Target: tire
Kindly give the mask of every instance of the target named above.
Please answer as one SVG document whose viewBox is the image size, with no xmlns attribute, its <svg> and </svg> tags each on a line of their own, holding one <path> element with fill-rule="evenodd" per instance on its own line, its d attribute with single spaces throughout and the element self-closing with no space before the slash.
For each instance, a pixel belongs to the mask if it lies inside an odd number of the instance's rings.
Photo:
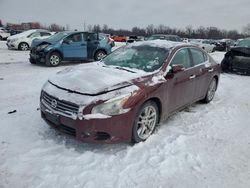
<svg viewBox="0 0 250 188">
<path fill-rule="evenodd" d="M 208 87 L 206 95 L 204 99 L 202 99 L 203 104 L 204 103 L 208 103 L 212 101 L 214 97 L 215 93 L 217 89 L 217 80 L 214 78 L 213 78 Z"/>
<path fill-rule="evenodd" d="M 52 66 L 54 67 L 59 65 L 62 59 L 61 55 L 57 52 L 51 52 L 53 53 L 49 53 L 46 58 L 46 65 L 48 66 Z"/>
<path fill-rule="evenodd" d="M 135 119 L 132 132 L 132 140 L 134 143 L 138 143 L 147 140 L 149 136 L 153 133 L 159 121 L 159 109 L 155 102 L 151 101 L 147 101 L 149 102 L 144 103 L 139 110 Z"/>
<path fill-rule="evenodd" d="M 26 42 L 22 42 L 18 45 L 18 49 L 22 51 L 26 51 L 29 50 L 29 46 Z"/>
<path fill-rule="evenodd" d="M 107 54 L 104 50 L 98 50 L 95 54 L 94 56 L 94 60 L 97 61 L 99 61 L 104 58 Z"/>
<path fill-rule="evenodd" d="M 0 41 L 4 40 L 3 39 L 2 35 L 1 37 L 0 35 Z"/>
</svg>

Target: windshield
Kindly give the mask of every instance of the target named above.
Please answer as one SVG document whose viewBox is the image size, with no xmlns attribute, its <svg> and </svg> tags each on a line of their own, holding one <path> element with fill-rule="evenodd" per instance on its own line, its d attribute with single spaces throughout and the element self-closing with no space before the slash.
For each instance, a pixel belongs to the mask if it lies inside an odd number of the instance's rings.
<svg viewBox="0 0 250 188">
<path fill-rule="evenodd" d="M 159 40 L 164 40 L 167 38 L 163 35 L 152 35 L 152 36 L 147 39 L 150 40 L 154 40 L 161 39 Z"/>
<path fill-rule="evenodd" d="M 237 46 L 242 47 L 250 47 L 250 39 L 248 40 L 242 40 L 238 42 Z"/>
<path fill-rule="evenodd" d="M 58 41 L 62 39 L 69 34 L 65 33 L 66 32 L 60 32 L 58 33 L 57 33 L 48 38 L 50 40 L 54 41 Z"/>
<path fill-rule="evenodd" d="M 134 69 L 142 70 L 148 72 L 152 72 L 160 68 L 167 57 L 168 55 L 168 49 L 160 47 L 156 47 L 147 45 L 141 45 L 139 46 L 128 46 L 122 47 L 118 49 L 112 53 L 102 60 L 103 63 L 107 65 L 116 66 L 127 68 Z"/>
</svg>

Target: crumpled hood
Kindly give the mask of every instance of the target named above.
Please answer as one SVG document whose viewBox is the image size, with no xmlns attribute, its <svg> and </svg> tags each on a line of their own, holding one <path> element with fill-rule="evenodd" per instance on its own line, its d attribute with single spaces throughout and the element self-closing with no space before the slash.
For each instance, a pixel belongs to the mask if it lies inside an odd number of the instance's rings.
<svg viewBox="0 0 250 188">
<path fill-rule="evenodd" d="M 148 73 L 134 73 L 123 70 L 119 70 L 112 67 L 105 67 L 101 65 L 97 62 L 91 63 L 81 65 L 66 69 L 57 73 L 55 76 L 49 79 L 50 83 L 62 89 L 87 95 L 96 95 L 126 87 L 132 85 L 132 80 L 140 77 Z"/>
<path fill-rule="evenodd" d="M 40 45 L 41 44 L 49 44 L 50 45 L 56 43 L 56 41 L 51 40 L 48 38 L 46 39 L 34 39 L 32 42 L 31 47 L 36 47 Z"/>
</svg>

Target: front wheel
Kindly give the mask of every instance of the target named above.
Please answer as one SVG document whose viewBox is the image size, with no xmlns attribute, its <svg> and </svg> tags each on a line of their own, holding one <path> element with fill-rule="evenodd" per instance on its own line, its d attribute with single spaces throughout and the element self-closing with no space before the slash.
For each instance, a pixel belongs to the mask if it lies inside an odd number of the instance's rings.
<svg viewBox="0 0 250 188">
<path fill-rule="evenodd" d="M 99 61 L 104 58 L 107 54 L 106 52 L 102 50 L 98 50 L 95 54 L 94 56 L 94 60 L 97 61 Z"/>
<path fill-rule="evenodd" d="M 133 141 L 136 143 L 140 143 L 138 142 L 144 141 L 153 133 L 159 120 L 159 111 L 158 107 L 155 102 L 151 101 L 149 101 L 144 104 L 143 104 L 138 113 L 135 120 L 133 127 Z"/>
<path fill-rule="evenodd" d="M 18 49 L 22 51 L 26 51 L 29 50 L 29 45 L 25 42 L 23 42 L 19 44 Z"/>
<path fill-rule="evenodd" d="M 217 82 L 215 78 L 213 78 L 209 85 L 205 98 L 202 100 L 202 102 L 207 103 L 211 102 L 213 100 L 217 87 Z"/>
<path fill-rule="evenodd" d="M 49 54 L 48 55 L 46 59 L 46 65 L 49 66 L 58 66 L 60 63 L 62 59 L 59 53 L 55 52 L 53 52 Z"/>
</svg>

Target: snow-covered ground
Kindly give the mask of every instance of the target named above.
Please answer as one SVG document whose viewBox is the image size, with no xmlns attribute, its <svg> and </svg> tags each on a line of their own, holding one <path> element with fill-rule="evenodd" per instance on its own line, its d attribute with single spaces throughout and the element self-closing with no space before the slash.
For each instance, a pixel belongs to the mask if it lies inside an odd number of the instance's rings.
<svg viewBox="0 0 250 188">
<path fill-rule="evenodd" d="M 40 118 L 39 103 L 40 88 L 47 78 L 65 67 L 74 65 L 68 64 L 54 68 L 49 67 L 31 65 L 28 61 L 28 52 L 8 51 L 4 42 L 0 42 L 0 188 L 40 188 L 69 187 L 73 188 L 92 187 L 134 187 L 153 188 L 157 187 L 168 188 L 246 188 L 250 187 L 250 102 L 249 98 L 250 88 L 250 77 L 225 74 L 221 75 L 220 85 L 213 101 L 206 105 L 198 103 L 175 115 L 159 126 L 155 133 L 146 142 L 133 145 L 127 144 L 105 145 L 86 144 L 78 142 L 49 128 L 45 122 Z M 211 55 L 219 62 L 222 58 L 224 53 L 216 52 Z M 17 112 L 9 114 L 13 109 Z"/>
</svg>

